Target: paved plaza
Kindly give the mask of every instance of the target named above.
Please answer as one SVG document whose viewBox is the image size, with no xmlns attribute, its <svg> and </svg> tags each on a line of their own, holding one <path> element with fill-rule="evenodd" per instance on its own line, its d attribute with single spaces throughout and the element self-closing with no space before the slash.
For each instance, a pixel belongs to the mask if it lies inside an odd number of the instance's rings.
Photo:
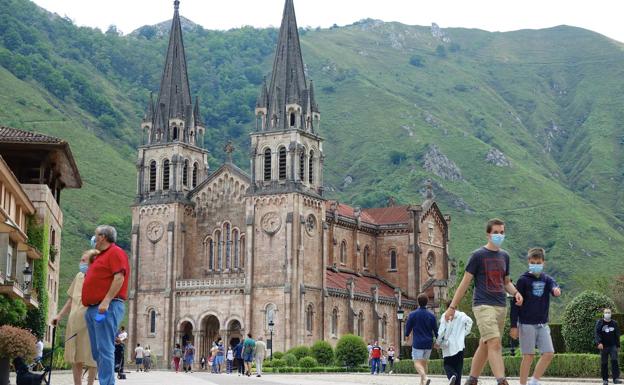
<svg viewBox="0 0 624 385">
<path fill-rule="evenodd" d="M 124 385 L 240 385 L 248 384 L 267 385 L 328 385 L 332 384 L 347 385 L 419 385 L 419 379 L 414 375 L 386 375 L 372 376 L 367 374 L 266 374 L 260 378 L 254 377 L 240 377 L 236 375 L 215 375 L 204 372 L 197 372 L 189 374 L 164 371 L 154 371 L 146 373 L 140 373 L 132 372 L 127 374 L 127 380 L 117 380 L 117 384 Z M 541 383 L 545 385 L 602 384 L 600 379 L 553 379 Z M 53 373 L 51 385 L 73 385 L 72 377 L 70 371 L 58 371 Z M 439 376 L 432 376 L 431 385 L 446 385 L 449 381 Z M 492 378 L 483 378 L 480 384 L 485 385 L 494 385 L 496 381 Z M 518 384 L 518 380 L 513 378 L 508 382 L 512 385 Z M 10 383 L 14 385 L 16 381 L 13 374 Z"/>
</svg>

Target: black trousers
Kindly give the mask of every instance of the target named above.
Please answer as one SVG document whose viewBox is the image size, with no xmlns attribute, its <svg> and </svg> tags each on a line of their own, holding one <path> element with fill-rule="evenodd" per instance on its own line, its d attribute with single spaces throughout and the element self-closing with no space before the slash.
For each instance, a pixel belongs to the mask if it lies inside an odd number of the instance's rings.
<svg viewBox="0 0 624 385">
<path fill-rule="evenodd" d="M 601 352 L 601 373 L 603 381 L 607 381 L 609 379 L 608 364 L 610 358 L 611 363 L 613 379 L 618 379 L 620 376 L 620 371 L 618 361 L 618 354 L 616 346 L 605 346 Z"/>
<path fill-rule="evenodd" d="M 444 369 L 448 379 L 450 379 L 454 374 L 456 377 L 455 384 L 461 384 L 461 377 L 463 369 L 464 357 L 464 351 L 461 351 L 456 354 L 448 357 L 444 357 L 443 361 L 444 365 Z"/>
<path fill-rule="evenodd" d="M 123 344 L 116 344 L 114 354 L 115 352 L 115 372 L 122 373 L 124 372 L 124 361 L 125 345 Z"/>
<path fill-rule="evenodd" d="M 239 374 L 245 374 L 244 362 L 243 359 L 239 358 L 235 358 L 235 363 L 237 366 L 237 370 Z"/>
</svg>

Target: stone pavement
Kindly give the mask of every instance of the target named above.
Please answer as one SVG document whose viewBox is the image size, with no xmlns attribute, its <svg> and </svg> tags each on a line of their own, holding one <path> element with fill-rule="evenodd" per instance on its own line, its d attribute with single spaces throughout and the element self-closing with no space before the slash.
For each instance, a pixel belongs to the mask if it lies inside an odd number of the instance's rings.
<svg viewBox="0 0 624 385">
<path fill-rule="evenodd" d="M 278 374 L 274 375 L 270 374 L 265 375 L 260 378 L 254 377 L 240 377 L 236 375 L 214 375 L 204 372 L 197 372 L 189 374 L 164 371 L 153 371 L 146 373 L 129 372 L 126 380 L 115 382 L 120 385 L 243 385 L 247 384 L 264 385 L 329 385 L 333 384 L 344 385 L 419 385 L 419 379 L 414 375 L 386 375 L 372 376 L 368 374 Z M 559 385 L 602 384 L 600 379 L 550 379 L 542 382 L 542 385 Z M 57 371 L 52 373 L 51 385 L 73 385 L 71 371 Z M 431 376 L 431 385 L 446 385 L 449 381 L 439 376 Z M 495 385 L 495 380 L 491 378 L 484 378 L 480 381 L 480 385 Z M 518 379 L 510 379 L 510 385 L 518 385 Z M 15 385 L 15 378 L 13 373 L 9 383 Z"/>
</svg>

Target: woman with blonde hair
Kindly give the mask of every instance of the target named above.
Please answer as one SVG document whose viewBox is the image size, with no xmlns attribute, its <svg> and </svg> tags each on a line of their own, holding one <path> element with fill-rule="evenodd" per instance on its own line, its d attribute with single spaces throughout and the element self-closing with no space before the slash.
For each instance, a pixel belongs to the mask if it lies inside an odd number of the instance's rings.
<svg viewBox="0 0 624 385">
<path fill-rule="evenodd" d="M 85 319 L 86 308 L 81 303 L 82 290 L 83 282 L 89 266 L 100 252 L 96 249 L 92 249 L 84 252 L 80 260 L 79 268 L 80 270 L 76 275 L 67 293 L 68 297 L 67 301 L 60 312 L 52 319 L 52 325 L 56 326 L 61 319 L 69 313 L 69 315 L 65 334 L 67 339 L 65 343 L 64 360 L 72 365 L 74 385 L 81 385 L 82 381 L 82 371 L 85 366 L 88 371 L 88 385 L 93 385 L 96 374 L 96 363 L 92 356 L 89 336 Z"/>
</svg>

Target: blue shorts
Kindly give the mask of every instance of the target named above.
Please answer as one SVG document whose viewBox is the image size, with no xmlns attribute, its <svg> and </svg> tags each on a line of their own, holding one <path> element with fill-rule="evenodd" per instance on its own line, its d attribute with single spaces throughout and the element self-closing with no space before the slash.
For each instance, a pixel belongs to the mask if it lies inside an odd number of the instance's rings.
<svg viewBox="0 0 624 385">
<path fill-rule="evenodd" d="M 428 360 L 430 357 L 432 349 L 420 349 L 412 348 L 412 359 L 415 360 Z"/>
<path fill-rule="evenodd" d="M 223 364 L 224 358 L 224 356 L 220 356 L 218 355 L 216 356 L 214 361 L 216 365 L 220 365 Z"/>
<path fill-rule="evenodd" d="M 248 353 L 250 354 L 244 354 L 244 358 L 243 358 L 245 362 L 252 362 L 253 360 L 253 353 Z"/>
</svg>

